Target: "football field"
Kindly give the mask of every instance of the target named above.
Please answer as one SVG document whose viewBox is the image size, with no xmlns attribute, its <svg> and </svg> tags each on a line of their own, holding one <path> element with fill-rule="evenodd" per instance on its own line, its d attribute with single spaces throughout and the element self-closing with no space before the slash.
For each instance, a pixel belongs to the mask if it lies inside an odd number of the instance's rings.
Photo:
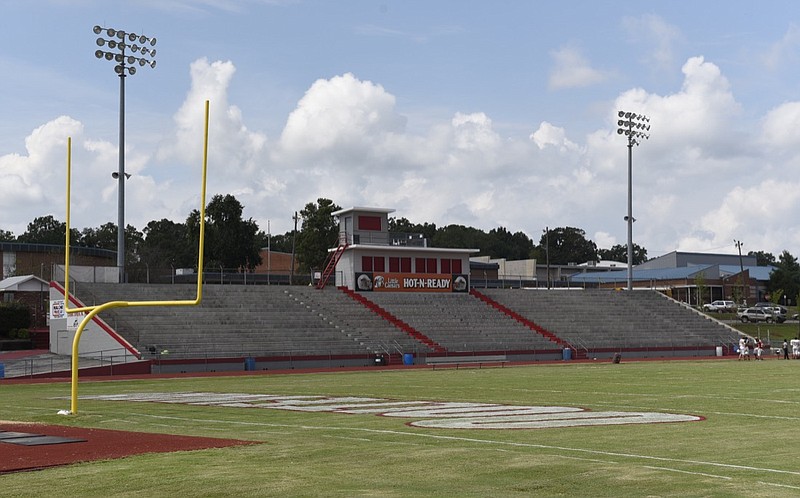
<svg viewBox="0 0 800 498">
<path fill-rule="evenodd" d="M 260 444 L 203 450 L 148 454 L 0 475 L 0 496 L 649 496 L 800 496 L 800 362 L 769 358 L 766 362 L 723 360 L 564 363 L 486 368 L 435 369 L 414 367 L 289 374 L 256 373 L 240 376 L 193 377 L 81 381 L 78 415 L 56 415 L 69 405 L 69 383 L 0 384 L 0 420 L 32 422 L 140 432 L 249 440 Z"/>
</svg>

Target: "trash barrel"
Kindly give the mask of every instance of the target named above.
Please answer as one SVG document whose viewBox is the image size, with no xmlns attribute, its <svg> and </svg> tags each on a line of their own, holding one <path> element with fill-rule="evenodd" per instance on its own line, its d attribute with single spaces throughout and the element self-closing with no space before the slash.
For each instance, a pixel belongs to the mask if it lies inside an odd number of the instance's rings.
<svg viewBox="0 0 800 498">
<path fill-rule="evenodd" d="M 4 364 L 2 363 L 0 363 L 0 378 L 4 378 Z"/>
<path fill-rule="evenodd" d="M 248 371 L 254 371 L 256 367 L 255 358 L 251 357 L 247 357 L 245 360 L 245 370 Z"/>
<path fill-rule="evenodd" d="M 568 361 L 572 359 L 572 350 L 569 348 L 564 348 L 562 352 L 562 358 L 564 361 Z"/>
<path fill-rule="evenodd" d="M 722 346 L 717 346 L 715 352 L 717 357 L 722 357 L 723 355 L 723 350 Z"/>
<path fill-rule="evenodd" d="M 403 364 L 406 365 L 413 365 L 414 363 L 414 355 L 410 353 L 405 353 L 403 356 Z"/>
</svg>

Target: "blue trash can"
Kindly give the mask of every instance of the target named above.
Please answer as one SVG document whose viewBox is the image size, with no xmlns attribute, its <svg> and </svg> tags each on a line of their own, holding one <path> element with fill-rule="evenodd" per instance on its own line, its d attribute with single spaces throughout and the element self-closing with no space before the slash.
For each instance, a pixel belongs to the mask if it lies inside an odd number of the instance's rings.
<svg viewBox="0 0 800 498">
<path fill-rule="evenodd" d="M 572 352 L 570 348 L 564 348 L 562 352 L 562 358 L 564 361 L 568 361 L 572 359 Z"/>
<path fill-rule="evenodd" d="M 4 378 L 4 364 L 2 363 L 0 363 L 0 378 Z"/>
<path fill-rule="evenodd" d="M 256 365 L 255 358 L 249 357 L 245 359 L 245 370 L 248 371 L 254 371 L 256 367 Z"/>
<path fill-rule="evenodd" d="M 403 355 L 403 364 L 406 365 L 413 365 L 414 363 L 414 355 L 410 353 L 407 353 Z"/>
</svg>

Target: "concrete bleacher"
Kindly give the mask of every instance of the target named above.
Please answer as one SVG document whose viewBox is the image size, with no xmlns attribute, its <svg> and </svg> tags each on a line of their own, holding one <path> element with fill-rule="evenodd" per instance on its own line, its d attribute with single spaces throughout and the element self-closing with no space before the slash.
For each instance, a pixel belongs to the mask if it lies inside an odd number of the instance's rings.
<svg viewBox="0 0 800 498">
<path fill-rule="evenodd" d="M 716 347 L 736 343 L 739 334 L 733 329 L 655 291 L 624 292 L 612 290 L 558 290 L 554 291 L 515 289 L 487 289 L 480 291 L 490 298 L 516 312 L 571 344 L 577 351 L 651 349 L 669 349 L 686 351 L 695 348 L 707 351 Z"/>
<path fill-rule="evenodd" d="M 103 313 L 102 318 L 120 334 L 143 352 L 152 347 L 159 351 L 168 350 L 171 357 L 214 356 L 267 356 L 367 354 L 376 352 L 377 341 L 365 343 L 319 313 L 315 308 L 291 295 L 285 286 L 239 286 L 205 285 L 202 302 L 199 306 L 183 307 L 128 307 L 114 308 Z M 138 301 L 194 299 L 194 286 L 173 285 L 97 284 L 81 284 L 76 287 L 76 294 L 85 304 L 97 304 L 113 300 Z"/>
<path fill-rule="evenodd" d="M 579 357 L 600 351 L 673 350 L 684 356 L 692 347 L 706 355 L 717 346 L 734 344 L 738 339 L 738 332 L 654 291 L 570 290 L 481 289 L 485 296 L 556 337 L 550 338 L 473 295 L 464 293 L 399 293 L 377 292 L 359 294 L 436 344 L 436 354 L 491 353 L 548 352 L 551 356 L 567 343 Z M 173 307 L 122 307 L 104 311 L 100 317 L 142 352 L 168 350 L 171 358 L 324 356 L 329 355 L 363 355 L 411 353 L 424 356 L 434 352 L 431 347 L 339 289 L 330 287 L 322 290 L 301 286 L 263 286 L 205 285 L 201 306 Z M 96 284 L 80 283 L 70 290 L 87 305 L 116 301 L 192 300 L 196 291 L 193 285 Z"/>
<path fill-rule="evenodd" d="M 559 345 L 551 341 L 517 321 L 469 294 L 457 293 L 445 293 L 439 294 L 375 292 L 365 296 L 370 300 L 404 321 L 451 352 L 484 351 L 524 351 L 561 349 Z"/>
</svg>

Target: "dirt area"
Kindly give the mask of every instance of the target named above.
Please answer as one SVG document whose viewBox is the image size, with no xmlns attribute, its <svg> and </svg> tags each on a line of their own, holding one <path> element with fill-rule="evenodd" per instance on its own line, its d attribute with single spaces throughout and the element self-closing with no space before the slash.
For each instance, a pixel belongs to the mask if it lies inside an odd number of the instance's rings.
<svg viewBox="0 0 800 498">
<path fill-rule="evenodd" d="M 13 472 L 28 471 L 81 462 L 120 458 L 135 454 L 183 451 L 225 447 L 261 443 L 240 440 L 144 433 L 29 423 L 11 422 L 0 421 L 0 431 L 25 433 L 82 440 L 75 442 L 28 446 L 9 443 L 13 439 L 0 440 L 0 475 Z"/>
</svg>

